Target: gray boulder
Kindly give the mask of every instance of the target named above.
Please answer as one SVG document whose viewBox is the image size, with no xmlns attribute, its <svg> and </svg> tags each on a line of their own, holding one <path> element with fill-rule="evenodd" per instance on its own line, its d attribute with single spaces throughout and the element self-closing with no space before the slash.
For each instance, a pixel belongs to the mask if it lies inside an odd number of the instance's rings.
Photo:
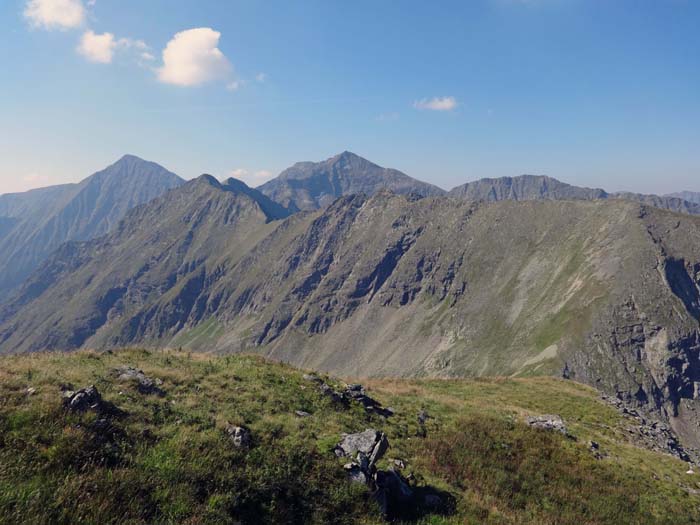
<svg viewBox="0 0 700 525">
<path fill-rule="evenodd" d="M 225 430 L 232 442 L 235 447 L 240 448 L 249 448 L 252 443 L 252 436 L 249 430 L 244 427 L 228 424 Z"/>
<path fill-rule="evenodd" d="M 76 412 L 83 412 L 92 409 L 92 410 L 101 411 L 103 404 L 102 397 L 94 385 L 91 385 L 83 389 L 77 391 L 67 390 L 63 390 L 63 402 L 65 407 L 71 411 Z"/>
<path fill-rule="evenodd" d="M 367 457 L 372 465 L 376 463 L 383 455 L 389 447 L 388 441 L 385 434 L 374 429 L 368 429 L 362 432 L 351 434 L 344 434 L 342 439 L 334 449 L 335 454 L 339 457 L 351 457 L 357 453 L 361 453 Z"/>
</svg>

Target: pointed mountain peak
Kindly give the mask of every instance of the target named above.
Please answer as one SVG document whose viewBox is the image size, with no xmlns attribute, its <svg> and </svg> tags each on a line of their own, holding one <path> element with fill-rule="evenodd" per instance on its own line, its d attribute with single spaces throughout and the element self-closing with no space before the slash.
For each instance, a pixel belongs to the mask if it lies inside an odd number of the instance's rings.
<svg viewBox="0 0 700 525">
<path fill-rule="evenodd" d="M 221 184 L 216 178 L 211 175 L 207 174 L 203 174 L 193 180 L 193 184 L 200 185 L 206 185 L 211 186 L 217 188 L 222 188 Z"/>
<path fill-rule="evenodd" d="M 352 152 L 346 150 L 328 159 L 326 162 L 330 164 L 343 164 L 360 165 L 360 164 L 379 167 L 379 166 L 372 162 Z"/>
</svg>

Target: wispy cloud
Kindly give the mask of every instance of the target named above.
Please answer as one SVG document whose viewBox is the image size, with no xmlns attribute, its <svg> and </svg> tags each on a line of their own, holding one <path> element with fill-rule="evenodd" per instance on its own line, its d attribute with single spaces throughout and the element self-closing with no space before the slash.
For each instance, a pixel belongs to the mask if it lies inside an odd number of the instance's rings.
<svg viewBox="0 0 700 525">
<path fill-rule="evenodd" d="M 116 39 L 112 33 L 95 34 L 92 30 L 88 30 L 82 36 L 78 47 L 76 48 L 77 52 L 91 62 L 107 64 L 112 62 L 116 52 L 128 54 L 140 65 L 144 66 L 156 59 L 150 51 L 149 47 L 143 40 L 139 40 L 128 38 L 122 38 Z"/>
<path fill-rule="evenodd" d="M 413 105 L 416 109 L 422 110 L 443 111 L 453 111 L 458 105 L 456 98 L 452 96 L 446 96 L 444 97 L 434 97 L 430 99 L 424 99 L 415 101 Z"/>
<path fill-rule="evenodd" d="M 196 86 L 216 80 L 224 79 L 232 73 L 233 67 L 227 58 L 217 47 L 220 39 L 221 33 L 210 28 L 203 27 L 190 29 L 177 33 L 167 44 L 162 54 L 164 64 L 157 71 L 158 79 L 164 83 L 185 87 Z"/>
<path fill-rule="evenodd" d="M 236 168 L 230 172 L 228 176 L 244 181 L 247 184 L 252 187 L 256 187 L 273 178 L 275 176 L 271 171 L 267 170 L 250 171 L 244 168 Z"/>
<path fill-rule="evenodd" d="M 82 0 L 28 0 L 25 5 L 24 16 L 32 27 L 50 30 L 54 29 L 65 30 L 76 28 L 84 24 L 86 17 L 86 12 Z"/>
<path fill-rule="evenodd" d="M 255 80 L 260 83 L 264 83 L 267 79 L 267 74 L 262 72 L 261 72 L 257 74 L 256 73 Z"/>
</svg>

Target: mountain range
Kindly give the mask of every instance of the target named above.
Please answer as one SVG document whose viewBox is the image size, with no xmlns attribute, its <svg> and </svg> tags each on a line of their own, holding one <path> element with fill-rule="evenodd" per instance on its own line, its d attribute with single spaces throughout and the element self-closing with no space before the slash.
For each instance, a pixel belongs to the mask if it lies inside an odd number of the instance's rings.
<svg viewBox="0 0 700 525">
<path fill-rule="evenodd" d="M 262 353 L 277 360 L 351 376 L 430 376 L 557 375 L 587 383 L 668 421 L 693 446 L 700 447 L 696 426 L 700 420 L 700 221 L 693 204 L 675 197 L 652 197 L 574 187 L 546 177 L 527 176 L 471 182 L 444 195 L 442 190 L 380 167 L 347 152 L 319 164 L 298 163 L 277 180 L 254 189 L 233 178 L 221 183 L 207 174 L 184 184 L 171 173 L 129 156 L 94 177 L 103 189 L 129 186 L 129 205 L 95 197 L 82 199 L 81 217 L 102 217 L 92 227 L 61 229 L 64 240 L 0 307 L 0 353 L 137 346 Z M 30 221 L 41 208 L 63 218 L 77 189 L 62 187 L 0 201 L 9 220 Z M 126 176 L 138 178 L 148 166 L 154 184 L 148 190 L 118 183 Z"/>
</svg>

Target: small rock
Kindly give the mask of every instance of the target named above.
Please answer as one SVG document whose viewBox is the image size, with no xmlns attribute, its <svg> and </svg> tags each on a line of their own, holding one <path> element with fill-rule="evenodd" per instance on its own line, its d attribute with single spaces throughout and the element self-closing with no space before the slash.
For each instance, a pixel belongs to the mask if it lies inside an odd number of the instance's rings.
<svg viewBox="0 0 700 525">
<path fill-rule="evenodd" d="M 228 424 L 226 428 L 226 432 L 229 436 L 232 441 L 234 446 L 238 448 L 249 448 L 251 444 L 252 438 L 250 431 L 244 427 L 237 426 Z"/>
<path fill-rule="evenodd" d="M 29 396 L 30 396 L 36 393 L 36 389 L 32 387 L 28 387 L 25 391 L 25 393 Z"/>
<path fill-rule="evenodd" d="M 313 374 L 305 374 L 302 376 L 304 380 L 312 382 L 319 383 L 324 382 L 317 375 Z"/>
<path fill-rule="evenodd" d="M 540 416 L 531 416 L 526 418 L 526 423 L 533 428 L 556 431 L 570 437 L 570 435 L 561 417 L 557 415 L 544 415 Z"/>
<path fill-rule="evenodd" d="M 145 395 L 154 394 L 162 396 L 166 393 L 159 387 L 162 385 L 162 380 L 151 378 L 145 375 L 143 371 L 130 366 L 122 366 L 115 369 L 119 381 L 126 381 L 135 382 L 140 393 Z"/>
<path fill-rule="evenodd" d="M 350 481 L 358 483 L 367 484 L 368 480 L 367 476 L 365 472 L 361 467 L 361 466 L 354 462 L 352 462 L 343 466 L 346 471 Z"/>
<path fill-rule="evenodd" d="M 383 408 L 379 402 L 367 395 L 363 385 L 359 384 L 348 384 L 343 393 L 344 397 L 352 401 L 358 402 L 362 404 L 368 412 L 375 413 L 383 417 L 391 417 L 394 413 L 393 409 L 389 409 Z"/>
<path fill-rule="evenodd" d="M 320 392 L 325 395 L 331 398 L 334 402 L 339 403 L 347 403 L 342 393 L 336 391 L 332 389 L 329 385 L 325 383 L 321 383 L 319 387 Z"/>
<path fill-rule="evenodd" d="M 427 411 L 423 410 L 421 410 L 418 414 L 417 419 L 418 417 L 418 423 L 421 425 L 425 425 L 427 421 L 431 416 L 429 415 Z"/>
<path fill-rule="evenodd" d="M 399 469 L 405 469 L 405 463 L 403 460 L 399 459 L 394 459 L 393 462 L 394 466 L 398 468 Z"/>
<path fill-rule="evenodd" d="M 686 474 L 691 475 L 692 475 L 694 474 L 694 470 L 692 469 L 688 469 L 690 470 L 686 471 Z"/>
<path fill-rule="evenodd" d="M 295 413 L 297 416 L 303 418 L 312 416 L 311 415 L 311 414 L 305 411 L 301 410 L 296 410 Z"/>
</svg>

